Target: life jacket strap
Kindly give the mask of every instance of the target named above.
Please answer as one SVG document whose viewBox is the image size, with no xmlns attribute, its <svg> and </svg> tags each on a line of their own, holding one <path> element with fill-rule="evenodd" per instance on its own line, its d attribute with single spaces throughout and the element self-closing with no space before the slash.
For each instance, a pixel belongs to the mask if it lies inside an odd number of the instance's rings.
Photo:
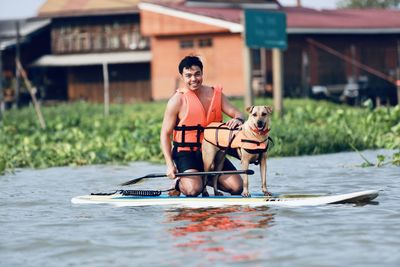
<svg viewBox="0 0 400 267">
<path fill-rule="evenodd" d="M 223 129 L 226 130 L 227 130 L 226 128 L 222 128 L 227 125 L 224 123 L 220 123 L 218 126 L 206 127 L 206 129 L 215 129 L 215 140 L 216 144 L 215 145 L 219 148 L 224 151 L 231 148 L 231 146 L 236 136 L 235 130 L 238 128 L 232 129 L 228 129 L 229 130 L 228 144 L 225 148 L 225 146 L 221 146 L 219 142 L 219 130 Z M 208 140 L 205 141 L 209 142 Z"/>
<path fill-rule="evenodd" d="M 201 146 L 201 142 L 200 137 L 201 139 L 201 133 L 204 132 L 204 127 L 199 124 L 198 125 L 192 126 L 180 125 L 182 126 L 175 126 L 174 129 L 176 131 L 181 131 L 181 138 L 180 142 L 176 140 L 174 142 L 173 140 L 173 145 L 177 147 L 189 147 L 192 152 L 195 148 L 200 148 Z M 196 142 L 186 142 L 185 139 L 185 133 L 188 131 L 196 131 Z"/>
</svg>

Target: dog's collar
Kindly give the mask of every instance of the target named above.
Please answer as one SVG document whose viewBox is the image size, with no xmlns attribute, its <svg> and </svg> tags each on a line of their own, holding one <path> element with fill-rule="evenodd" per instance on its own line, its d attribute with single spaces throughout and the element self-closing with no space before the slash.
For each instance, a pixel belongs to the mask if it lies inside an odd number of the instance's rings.
<svg viewBox="0 0 400 267">
<path fill-rule="evenodd" d="M 270 130 L 270 128 L 264 129 L 266 130 L 259 130 L 258 128 L 254 128 L 250 127 L 251 130 L 255 133 L 259 135 L 262 135 L 263 136 L 268 134 Z"/>
</svg>

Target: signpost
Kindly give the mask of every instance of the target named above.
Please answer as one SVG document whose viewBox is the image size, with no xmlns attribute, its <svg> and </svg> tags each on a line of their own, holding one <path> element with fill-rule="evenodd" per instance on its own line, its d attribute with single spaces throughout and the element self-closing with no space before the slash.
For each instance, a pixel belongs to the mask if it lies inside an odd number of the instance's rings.
<svg viewBox="0 0 400 267">
<path fill-rule="evenodd" d="M 5 108 L 4 101 L 4 97 L 3 80 L 3 76 L 2 53 L 2 48 L 0 45 L 0 122 L 2 119 L 2 113 L 3 115 Z"/>
<path fill-rule="evenodd" d="M 244 35 L 245 43 L 244 47 L 245 65 L 245 70 L 247 89 L 245 96 L 245 105 L 249 106 L 253 104 L 251 59 L 251 48 L 261 49 L 264 48 L 268 48 L 272 49 L 273 73 L 273 87 L 274 109 L 280 115 L 282 115 L 283 109 L 283 96 L 282 92 L 283 84 L 283 77 L 282 50 L 287 49 L 286 18 L 286 14 L 281 12 L 273 11 L 268 11 L 260 9 L 244 9 Z"/>
</svg>

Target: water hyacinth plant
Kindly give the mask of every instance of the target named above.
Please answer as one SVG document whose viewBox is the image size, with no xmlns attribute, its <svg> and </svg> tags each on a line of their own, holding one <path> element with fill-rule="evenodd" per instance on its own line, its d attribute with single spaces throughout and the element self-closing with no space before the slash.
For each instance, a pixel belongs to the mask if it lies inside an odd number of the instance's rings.
<svg viewBox="0 0 400 267">
<path fill-rule="evenodd" d="M 166 102 L 153 102 L 128 105 L 111 105 L 109 117 L 103 116 L 103 106 L 98 104 L 78 103 L 66 104 L 41 108 L 47 125 L 46 129 L 41 130 L 32 107 L 16 110 L 6 111 L 0 125 L 0 172 L 22 167 L 43 168 L 56 166 L 113 163 L 124 163 L 136 161 L 164 162 L 159 143 L 159 135 Z M 271 134 L 275 144 L 270 153 L 270 157 L 309 155 L 346 151 L 383 148 L 400 151 L 400 106 L 379 108 L 375 110 L 345 106 L 322 101 L 286 99 L 284 103 L 285 111 L 283 118 L 273 116 Z M 272 104 L 272 99 L 257 99 L 256 105 Z M 243 100 L 233 100 L 235 105 L 244 111 Z M 395 153 L 392 164 L 400 164 Z"/>
</svg>

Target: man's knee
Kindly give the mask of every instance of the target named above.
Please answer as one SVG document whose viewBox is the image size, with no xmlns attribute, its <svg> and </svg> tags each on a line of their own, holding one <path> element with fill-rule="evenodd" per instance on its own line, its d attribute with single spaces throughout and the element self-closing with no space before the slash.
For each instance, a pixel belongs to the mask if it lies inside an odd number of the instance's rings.
<svg viewBox="0 0 400 267">
<path fill-rule="evenodd" d="M 232 186 L 234 187 L 230 188 L 230 192 L 228 192 L 232 195 L 241 195 L 241 194 L 243 190 L 243 186 L 241 185 L 235 185 L 237 186 Z"/>
<path fill-rule="evenodd" d="M 194 184 L 192 183 L 183 185 L 181 182 L 180 186 L 180 190 L 185 196 L 196 197 L 202 193 L 202 188 L 201 184 Z"/>
<path fill-rule="evenodd" d="M 185 189 L 181 188 L 181 191 L 185 196 L 190 197 L 196 197 L 200 195 L 202 193 L 201 190 L 193 188 L 189 189 Z"/>
</svg>

